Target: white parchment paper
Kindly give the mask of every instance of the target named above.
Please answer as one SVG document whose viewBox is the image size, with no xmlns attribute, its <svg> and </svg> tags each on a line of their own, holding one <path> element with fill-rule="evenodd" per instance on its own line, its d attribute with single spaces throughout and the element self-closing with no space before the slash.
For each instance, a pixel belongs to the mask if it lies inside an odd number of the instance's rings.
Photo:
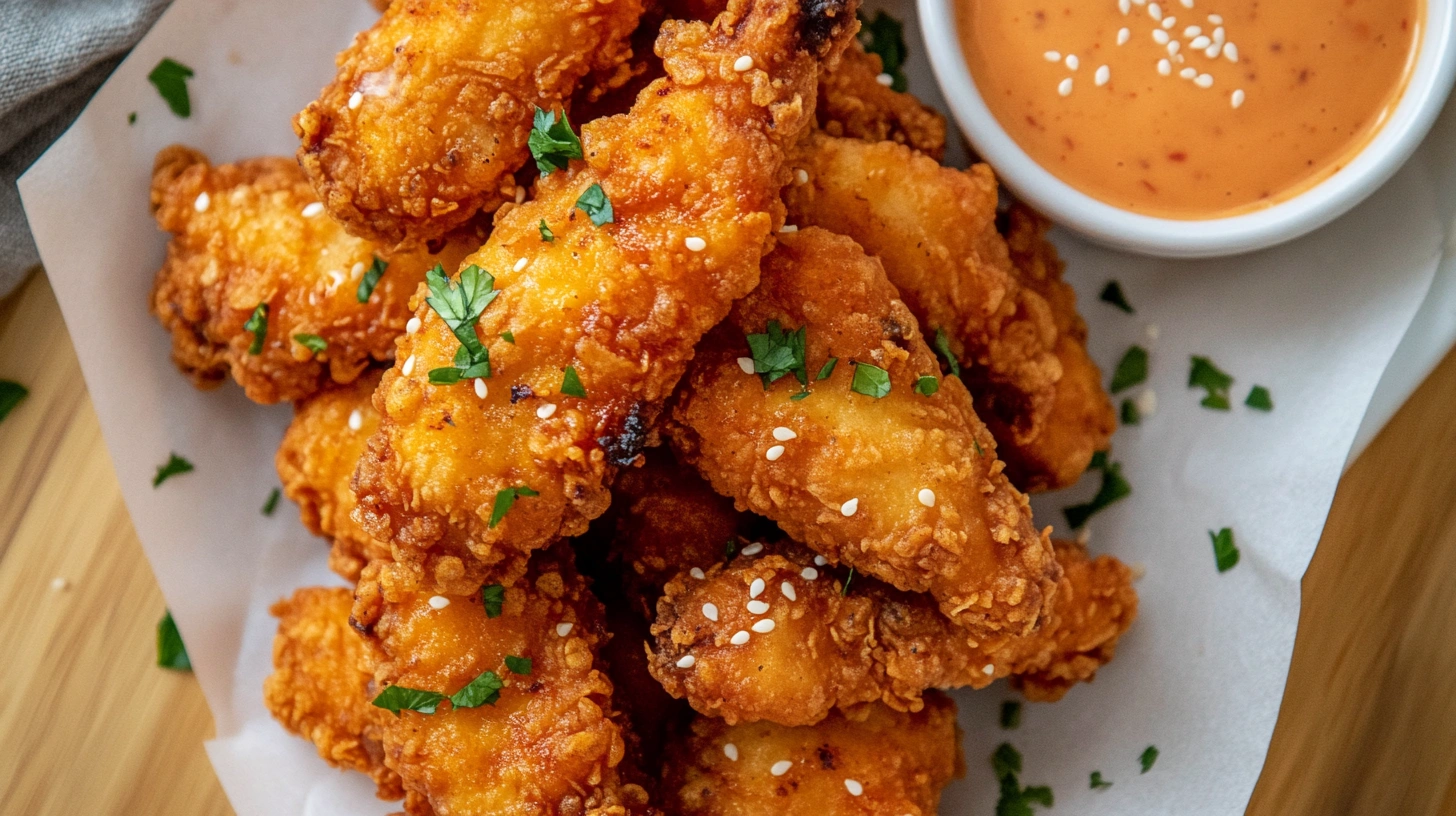
<svg viewBox="0 0 1456 816">
<path fill-rule="evenodd" d="M 986 757 L 1004 739 L 1026 755 L 1023 783 L 1052 785 L 1060 812 L 1083 814 L 1230 814 L 1242 812 L 1262 765 L 1283 691 L 1298 616 L 1300 579 L 1313 553 L 1350 444 L 1378 379 L 1439 264 L 1456 201 L 1456 114 L 1448 112 L 1416 157 L 1390 184 L 1345 218 L 1297 243 L 1237 259 L 1175 263 L 1120 255 L 1059 234 L 1091 331 L 1091 351 L 1107 372 L 1132 342 L 1149 347 L 1157 413 L 1114 437 L 1114 452 L 1135 492 L 1091 521 L 1091 547 L 1144 567 L 1141 617 L 1095 683 L 1077 688 L 1059 705 L 1026 707 L 1020 729 L 1003 733 L 995 724 L 1005 687 L 960 695 L 969 773 L 947 795 L 943 813 L 991 815 L 997 792 Z M 267 716 L 260 699 L 274 627 L 266 606 L 301 585 L 338 582 L 325 569 L 325 545 L 307 535 L 287 503 L 270 519 L 259 508 L 278 481 L 271 462 L 290 408 L 253 406 L 234 386 L 198 393 L 170 365 L 167 336 L 146 312 L 146 296 L 166 243 L 147 211 L 152 156 L 172 141 L 198 146 L 218 162 L 295 150 L 289 121 L 332 75 L 332 58 L 375 14 L 364 0 L 178 0 L 67 133 L 20 182 L 27 214 L 70 329 L 133 520 L 189 649 L 218 728 L 208 753 L 239 815 L 386 813 L 365 778 L 329 769 L 306 742 L 289 736 Z M 1186 384 L 1190 354 L 1206 355 L 1236 377 L 1230 413 L 1204 410 Z M 192 119 L 176 119 L 144 77 L 163 56 L 194 67 Z M 911 3 L 889 7 L 907 20 L 912 91 L 939 101 L 914 30 Z M 1234 529 L 1243 560 L 1226 575 L 1216 572 L 1207 530 Z M 1095 492 L 1092 477 L 1070 492 L 1037 499 L 1039 521 L 1063 526 L 1060 509 Z M 151 476 L 172 450 L 192 460 L 198 469 L 152 489 Z M 1138 311 L 1130 317 L 1095 299 L 1104 281 L 1118 279 Z M 1267 415 L 1240 405 L 1253 383 L 1270 387 L 1277 408 Z M 1162 752 L 1154 769 L 1140 775 L 1137 756 L 1150 744 Z M 1092 769 L 1115 783 L 1103 792 L 1088 790 Z"/>
</svg>

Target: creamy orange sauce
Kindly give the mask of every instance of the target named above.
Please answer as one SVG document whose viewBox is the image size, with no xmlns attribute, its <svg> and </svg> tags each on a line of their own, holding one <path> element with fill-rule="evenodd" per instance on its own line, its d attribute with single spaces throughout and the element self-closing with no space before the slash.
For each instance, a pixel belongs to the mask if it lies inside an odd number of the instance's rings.
<svg viewBox="0 0 1456 816">
<path fill-rule="evenodd" d="M 1221 217 L 1260 208 L 1292 196 L 1338 171 L 1373 137 L 1398 102 L 1413 64 L 1423 18 L 1423 0 L 1132 0 L 957 0 L 959 36 L 976 84 L 991 111 L 1013 139 L 1039 164 L 1076 188 L 1107 203 L 1144 214 L 1181 219 Z"/>
</svg>

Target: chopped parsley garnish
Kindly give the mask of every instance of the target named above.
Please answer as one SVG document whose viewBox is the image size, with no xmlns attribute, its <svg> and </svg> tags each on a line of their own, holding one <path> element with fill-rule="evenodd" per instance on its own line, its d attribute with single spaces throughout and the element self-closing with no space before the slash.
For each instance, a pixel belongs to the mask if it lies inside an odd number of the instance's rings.
<svg viewBox="0 0 1456 816">
<path fill-rule="evenodd" d="M 856 575 L 856 571 L 854 567 L 850 567 L 841 588 L 841 596 L 847 596 L 850 590 L 851 583 Z"/>
<path fill-rule="evenodd" d="M 170 58 L 163 58 L 149 74 L 148 79 L 156 88 L 174 114 L 182 118 L 188 118 L 191 112 L 190 101 L 186 80 L 195 75 L 192 69 Z"/>
<path fill-rule="evenodd" d="M 728 539 L 725 544 L 725 558 L 730 561 L 735 557 L 738 551 L 738 543 L 736 539 Z"/>
<path fill-rule="evenodd" d="M 933 345 L 937 353 L 944 359 L 951 374 L 957 377 L 961 377 L 961 369 L 958 361 L 951 349 L 948 337 L 943 329 L 936 328 Z"/>
<path fill-rule="evenodd" d="M 978 440 L 974 438 L 972 440 L 974 448 L 978 457 L 984 456 L 984 452 Z"/>
<path fill-rule="evenodd" d="M 453 283 L 447 278 L 442 266 L 438 264 L 426 273 L 427 286 L 431 294 L 426 301 L 448 326 L 461 344 L 455 355 L 451 367 L 432 369 L 427 377 L 432 384 L 447 385 L 474 378 L 487 378 L 491 376 L 489 355 L 476 333 L 476 323 L 484 310 L 499 294 L 494 288 L 494 277 L 473 263 L 460 272 L 458 283 Z"/>
<path fill-rule="evenodd" d="M 1218 572 L 1223 573 L 1234 567 L 1239 562 L 1240 552 L 1235 544 L 1231 528 L 1225 527 L 1216 532 L 1208 531 L 1211 540 Z"/>
<path fill-rule="evenodd" d="M 1207 358 L 1199 356 L 1192 356 L 1188 387 L 1193 388 L 1203 388 L 1208 393 L 1200 403 L 1203 407 L 1218 410 L 1230 410 L 1229 389 L 1235 379 L 1218 368 Z"/>
<path fill-rule="evenodd" d="M 499 584 L 490 584 L 482 587 L 481 592 L 482 602 L 488 618 L 495 618 L 501 616 L 505 594 L 504 586 Z"/>
<path fill-rule="evenodd" d="M 583 159 L 582 144 L 578 136 L 573 132 L 565 112 L 558 118 L 554 111 L 546 111 L 537 107 L 534 113 L 533 126 L 528 138 L 528 146 L 541 174 L 545 176 L 556 170 L 565 170 L 570 159 Z"/>
<path fill-rule="evenodd" d="M 1000 715 L 1000 727 L 1007 730 L 1016 729 L 1020 725 L 1022 710 L 1022 706 L 1019 701 L 1009 700 L 1001 702 Z"/>
<path fill-rule="evenodd" d="M 518 498 L 539 496 L 538 492 L 527 486 L 519 486 L 506 488 L 498 492 L 495 497 L 491 516 L 488 527 L 494 529 L 512 507 Z"/>
<path fill-rule="evenodd" d="M 1119 284 L 1116 280 L 1110 280 L 1104 287 L 1099 295 L 1099 299 L 1116 307 L 1129 314 L 1133 314 L 1135 310 L 1128 301 Z"/>
<path fill-rule="evenodd" d="M 281 490 L 275 487 L 269 494 L 264 504 L 261 509 L 263 515 L 271 517 L 275 512 L 281 496 Z"/>
<path fill-rule="evenodd" d="M 575 206 L 587 214 L 594 225 L 599 227 L 614 222 L 614 212 L 610 201 L 599 183 L 594 183 L 585 190 L 578 199 Z"/>
<path fill-rule="evenodd" d="M 255 308 L 244 325 L 244 330 L 253 334 L 253 339 L 247 352 L 251 355 L 258 355 L 262 351 L 268 327 L 268 319 L 269 307 L 267 303 L 259 303 Z"/>
<path fill-rule="evenodd" d="M 746 339 L 754 365 L 754 372 L 760 376 L 766 389 L 774 382 L 791 372 L 802 385 L 807 385 L 808 379 L 805 357 L 806 325 L 792 332 L 785 332 L 777 320 L 769 320 L 765 332 L 760 334 L 747 334 Z"/>
<path fill-rule="evenodd" d="M 519 675 L 530 675 L 532 670 L 532 659 L 513 655 L 507 655 L 504 660 L 507 668 L 510 672 Z"/>
<path fill-rule="evenodd" d="M 361 279 L 356 291 L 356 298 L 359 303 L 367 303 L 379 281 L 388 268 L 388 263 L 375 254 L 370 267 Z"/>
<path fill-rule="evenodd" d="M 878 399 L 888 395 L 891 389 L 890 379 L 887 371 L 871 364 L 854 362 L 855 369 L 851 385 L 852 391 Z"/>
<path fill-rule="evenodd" d="M 315 354 L 322 352 L 327 348 L 327 341 L 316 334 L 302 333 L 298 333 L 293 335 L 294 340 Z"/>
<path fill-rule="evenodd" d="M 195 466 L 189 461 L 179 456 L 173 452 L 166 463 L 158 467 L 152 483 L 155 488 L 171 477 L 193 471 Z"/>
<path fill-rule="evenodd" d="M 454 708 L 474 708 L 485 704 L 494 705 L 499 699 L 499 693 L 504 685 L 502 680 L 493 670 L 486 670 L 449 698 Z"/>
<path fill-rule="evenodd" d="M 437 692 L 415 689 L 391 684 L 372 700 L 372 705 L 391 711 L 398 717 L 403 710 L 410 710 L 429 715 L 433 715 L 442 701 L 446 699 L 444 695 Z"/>
<path fill-rule="evenodd" d="M 874 19 L 866 19 L 863 13 L 859 15 L 862 27 L 861 41 L 867 52 L 878 55 L 881 59 L 883 71 L 891 76 L 893 81 L 890 87 L 897 92 L 904 92 L 908 86 L 908 81 L 903 69 L 908 50 L 904 37 L 903 23 L 882 11 L 877 11 Z"/>
<path fill-rule="evenodd" d="M 128 113 L 128 125 L 134 125 L 137 119 L 137 113 L 135 111 Z"/>
<path fill-rule="evenodd" d="M 1132 386 L 1137 385 L 1146 381 L 1148 365 L 1148 352 L 1140 346 L 1133 345 L 1125 353 L 1117 365 L 1109 388 L 1114 394 Z"/>
<path fill-rule="evenodd" d="M 171 613 L 168 609 L 157 625 L 157 666 L 180 671 L 190 671 L 192 667 L 189 656 Z"/>
<path fill-rule="evenodd" d="M 543 218 L 539 224 L 539 229 L 542 241 L 548 243 L 554 242 L 554 234 Z"/>
<path fill-rule="evenodd" d="M 1094 771 L 1090 773 L 1089 787 L 1093 790 L 1104 790 L 1112 786 L 1112 782 L 1104 779 L 1100 771 Z"/>
<path fill-rule="evenodd" d="M 1115 502 L 1127 496 L 1132 492 L 1131 487 L 1121 473 L 1120 464 L 1109 460 L 1105 452 L 1099 451 L 1093 457 L 1087 470 L 1100 470 L 1102 474 L 1102 483 L 1096 495 L 1089 502 L 1064 508 L 1064 513 L 1069 524 L 1074 529 L 1081 528 L 1090 517 Z"/>
<path fill-rule="evenodd" d="M 1022 767 L 1022 755 L 1008 743 L 1003 743 L 992 753 L 991 764 L 999 784 L 1000 792 L 995 812 L 997 816 L 1030 816 L 1034 815 L 1033 805 L 1053 807 L 1053 792 L 1048 786 L 1028 786 L 1023 788 L 1018 780 Z"/>
<path fill-rule="evenodd" d="M 1274 406 L 1271 395 L 1267 388 L 1256 384 L 1251 390 L 1245 401 L 1245 405 L 1250 408 L 1263 411 L 1272 411 Z M 3 418 L 3 410 L 0 410 L 0 418 Z"/>
<path fill-rule="evenodd" d="M 574 366 L 568 365 L 564 371 L 563 381 L 560 389 L 560 393 L 574 397 L 585 398 L 587 394 L 585 389 Z"/>
<path fill-rule="evenodd" d="M 838 357 L 830 357 L 817 373 L 815 380 L 818 381 L 826 379 L 830 377 L 837 366 Z"/>
<path fill-rule="evenodd" d="M 1120 406 L 1120 418 L 1123 425 L 1137 425 L 1140 423 L 1141 415 L 1136 403 L 1130 399 L 1124 399 Z"/>
<path fill-rule="evenodd" d="M 1141 766 L 1141 773 L 1145 773 L 1152 768 L 1159 755 L 1158 749 L 1154 746 L 1150 745 L 1139 755 L 1139 762 Z"/>
<path fill-rule="evenodd" d="M 914 389 L 915 393 L 928 397 L 934 395 L 939 390 L 939 380 L 932 376 L 924 375 L 917 378 L 915 382 Z"/>
<path fill-rule="evenodd" d="M 16 382 L 8 380 L 0 380 L 0 421 L 3 421 L 14 408 L 28 396 L 29 392 L 26 387 Z"/>
<path fill-rule="evenodd" d="M 513 332 L 508 330 L 500 334 L 500 337 L 508 343 L 515 344 L 515 338 Z"/>
</svg>

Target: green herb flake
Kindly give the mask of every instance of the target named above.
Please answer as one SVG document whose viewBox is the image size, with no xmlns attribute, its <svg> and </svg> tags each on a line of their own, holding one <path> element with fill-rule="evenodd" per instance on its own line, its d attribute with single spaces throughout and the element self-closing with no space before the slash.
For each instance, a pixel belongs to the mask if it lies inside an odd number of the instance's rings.
<svg viewBox="0 0 1456 816">
<path fill-rule="evenodd" d="M 532 670 L 532 659 L 513 655 L 507 655 L 504 660 L 507 669 L 514 674 L 523 676 L 530 675 Z"/>
<path fill-rule="evenodd" d="M 174 114 L 181 118 L 188 118 L 191 112 L 190 99 L 186 80 L 194 76 L 192 69 L 170 58 L 163 58 L 149 74 L 148 79 L 156 88 Z"/>
<path fill-rule="evenodd" d="M 508 343 L 515 344 L 516 341 L 513 332 L 508 330 L 500 334 L 500 337 Z"/>
<path fill-rule="evenodd" d="M 1112 782 L 1104 779 L 1100 771 L 1094 771 L 1090 773 L 1089 787 L 1093 790 L 1104 790 L 1112 786 Z"/>
<path fill-rule="evenodd" d="M 1109 280 L 1101 291 L 1099 299 L 1104 302 L 1108 303 L 1129 314 L 1136 312 L 1127 299 L 1119 283 L 1115 280 Z"/>
<path fill-rule="evenodd" d="M 486 670 L 449 698 L 454 708 L 474 708 L 484 705 L 493 705 L 499 700 L 500 692 L 504 685 L 502 680 L 493 670 Z"/>
<path fill-rule="evenodd" d="M 1134 401 L 1130 399 L 1125 399 L 1121 402 L 1120 409 L 1120 418 L 1123 425 L 1136 425 L 1140 424 L 1141 416 L 1140 411 Z"/>
<path fill-rule="evenodd" d="M 541 240 L 546 243 L 550 243 L 554 242 L 555 237 L 553 232 L 548 225 L 546 221 L 542 219 L 539 224 L 539 228 Z"/>
<path fill-rule="evenodd" d="M 913 389 L 915 393 L 928 397 L 934 395 L 939 390 L 939 380 L 933 376 L 924 375 L 917 378 Z"/>
<path fill-rule="evenodd" d="M 863 14 L 859 15 L 862 25 L 861 41 L 866 51 L 878 55 L 882 63 L 882 70 L 892 78 L 891 88 L 898 92 L 905 92 L 908 86 L 908 80 L 903 68 L 908 52 L 908 48 L 905 41 L 903 23 L 882 11 L 877 11 L 874 18 L 868 20 Z"/>
<path fill-rule="evenodd" d="M 537 107 L 534 112 L 533 126 L 528 138 L 528 146 L 541 174 L 545 176 L 556 170 L 565 170 L 570 159 L 583 159 L 582 142 L 572 130 L 564 110 L 558 118 L 554 111 L 546 111 Z"/>
<path fill-rule="evenodd" d="M 1133 345 L 1125 353 L 1117 365 L 1109 388 L 1114 394 L 1146 381 L 1148 368 L 1148 352 L 1140 346 Z"/>
<path fill-rule="evenodd" d="M 1216 532 L 1208 531 L 1215 557 L 1216 566 L 1219 573 L 1223 573 L 1231 569 L 1239 562 L 1240 552 L 1235 544 L 1231 528 L 1225 527 Z"/>
<path fill-rule="evenodd" d="M 189 656 L 175 622 L 168 609 L 157 625 L 156 641 L 157 647 L 157 665 L 164 668 L 180 671 L 190 671 L 192 667 Z"/>
<path fill-rule="evenodd" d="M 841 587 L 841 596 L 844 597 L 849 594 L 851 584 L 856 575 L 856 571 L 854 567 L 850 567 L 845 579 Z"/>
<path fill-rule="evenodd" d="M 568 365 L 564 371 L 563 381 L 560 389 L 560 393 L 570 396 L 581 398 L 587 398 L 587 393 L 574 366 Z"/>
<path fill-rule="evenodd" d="M 614 212 L 610 200 L 599 183 L 594 183 L 585 190 L 578 199 L 575 206 L 587 214 L 594 225 L 598 227 L 614 222 Z"/>
<path fill-rule="evenodd" d="M 1141 768 L 1140 773 L 1146 773 L 1152 768 L 1159 755 L 1159 750 L 1154 746 L 1150 745 L 1139 755 L 1139 761 Z"/>
<path fill-rule="evenodd" d="M 166 463 L 158 467 L 152 483 L 154 488 L 158 487 L 165 481 L 174 476 L 190 472 L 195 469 L 194 465 L 189 461 L 173 452 Z"/>
<path fill-rule="evenodd" d="M 316 334 L 302 333 L 298 333 L 293 335 L 294 340 L 315 354 L 320 353 L 326 349 L 328 344 L 323 338 Z"/>
<path fill-rule="evenodd" d="M 1023 759 L 1019 751 L 1008 743 L 1002 743 L 996 748 L 991 757 L 993 772 L 998 780 L 1010 775 L 1017 775 L 1022 771 Z"/>
<path fill-rule="evenodd" d="M 1009 700 L 1001 702 L 1000 715 L 1000 727 L 1003 729 L 1012 730 L 1018 728 L 1021 721 L 1022 705 L 1019 701 Z"/>
<path fill-rule="evenodd" d="M 388 268 L 388 263 L 375 254 L 372 260 L 370 268 L 366 271 L 361 279 L 356 291 L 356 300 L 360 303 L 367 303 L 381 278 Z"/>
<path fill-rule="evenodd" d="M 1208 357 L 1192 356 L 1188 388 L 1203 388 L 1207 394 L 1200 404 L 1204 407 L 1217 410 L 1230 410 L 1229 390 L 1235 378 L 1220 370 Z"/>
<path fill-rule="evenodd" d="M 442 266 L 438 264 L 426 273 L 427 286 L 431 294 L 426 301 L 443 320 L 461 344 L 454 357 L 451 367 L 432 369 L 428 375 L 429 382 L 438 385 L 448 385 L 475 378 L 490 378 L 491 370 L 488 351 L 480 341 L 476 331 L 476 324 L 483 311 L 500 293 L 494 289 L 494 277 L 473 263 L 461 271 L 457 282 L 453 283 L 448 279 Z"/>
<path fill-rule="evenodd" d="M 137 120 L 137 113 L 134 111 L 129 113 L 127 118 L 129 126 L 135 124 Z"/>
<path fill-rule="evenodd" d="M 816 375 L 815 380 L 820 381 L 829 378 L 837 366 L 838 357 L 830 357 L 821 368 Z"/>
<path fill-rule="evenodd" d="M 265 516 L 271 517 L 275 512 L 281 496 L 281 490 L 275 487 L 271 491 L 261 509 L 261 513 Z"/>
<path fill-rule="evenodd" d="M 498 583 L 482 586 L 481 593 L 482 602 L 488 618 L 496 618 L 501 615 L 505 596 L 505 591 L 503 586 Z"/>
<path fill-rule="evenodd" d="M 949 338 L 943 329 L 936 328 L 933 345 L 937 353 L 944 359 L 951 374 L 957 377 L 961 377 L 961 369 L 958 361 L 950 346 Z"/>
<path fill-rule="evenodd" d="M 372 705 L 390 711 L 398 717 L 403 710 L 410 710 L 429 715 L 433 715 L 442 701 L 446 699 L 444 695 L 437 692 L 415 689 L 391 684 L 372 700 Z"/>
<path fill-rule="evenodd" d="M 0 380 L 0 421 L 4 420 L 16 406 L 20 404 L 29 394 L 29 390 L 19 383 L 9 380 Z"/>
<path fill-rule="evenodd" d="M 739 549 L 737 539 L 728 539 L 725 544 L 725 559 L 731 561 L 736 555 Z"/>
<path fill-rule="evenodd" d="M 251 355 L 259 355 L 263 348 L 268 327 L 268 321 L 269 307 L 267 303 L 259 303 L 255 308 L 244 325 L 244 330 L 253 334 L 253 339 L 247 352 Z"/>
<path fill-rule="evenodd" d="M 789 396 L 790 401 L 801 401 L 811 395 L 811 391 L 806 389 Z"/>
<path fill-rule="evenodd" d="M 1013 746 L 1003 742 L 991 756 L 991 764 L 999 785 L 999 796 L 995 812 L 997 816 L 1034 816 L 1033 806 L 1052 807 L 1054 802 L 1052 790 L 1046 786 L 1032 786 L 1022 787 L 1018 778 L 1022 768 L 1022 756 Z"/>
<path fill-rule="evenodd" d="M 518 498 L 539 496 L 538 492 L 527 486 L 519 486 L 506 488 L 498 492 L 495 497 L 491 516 L 488 527 L 494 529 L 512 507 Z"/>
<path fill-rule="evenodd" d="M 1259 385 L 1253 386 L 1244 403 L 1248 407 L 1257 410 L 1268 412 L 1273 410 L 1274 406 L 1271 395 L 1268 389 Z M 3 413 L 0 413 L 0 417 L 3 417 Z"/>
<path fill-rule="evenodd" d="M 792 332 L 786 332 L 777 320 L 769 320 L 764 333 L 746 335 L 754 370 L 761 377 L 765 390 L 771 384 L 791 372 L 802 385 L 807 385 L 808 379 L 805 357 L 805 342 L 807 326 L 802 326 Z"/>
<path fill-rule="evenodd" d="M 1064 513 L 1069 524 L 1074 529 L 1080 529 L 1090 517 L 1115 502 L 1131 494 L 1132 490 L 1130 485 L 1122 475 L 1120 464 L 1109 460 L 1104 452 L 1098 451 L 1093 457 L 1088 471 L 1095 469 L 1102 471 L 1102 483 L 1097 493 L 1090 502 L 1064 508 Z"/>
<path fill-rule="evenodd" d="M 878 399 L 888 395 L 891 389 L 890 379 L 887 371 L 871 364 L 856 362 L 854 374 L 851 385 L 852 391 Z"/>
</svg>

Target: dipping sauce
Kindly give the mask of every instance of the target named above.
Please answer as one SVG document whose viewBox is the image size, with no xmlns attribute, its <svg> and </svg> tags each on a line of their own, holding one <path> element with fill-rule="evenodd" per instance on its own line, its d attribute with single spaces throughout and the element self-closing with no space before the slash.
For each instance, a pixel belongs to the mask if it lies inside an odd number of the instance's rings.
<svg viewBox="0 0 1456 816">
<path fill-rule="evenodd" d="M 1221 217 L 1257 209 L 1291 197 L 1335 173 L 1367 144 L 1398 103 L 1415 61 L 1425 5 L 1418 0 L 957 0 L 959 35 L 975 84 L 1003 128 L 1035 161 L 1070 185 L 1109 204 L 1147 215 L 1188 220 Z"/>
</svg>

